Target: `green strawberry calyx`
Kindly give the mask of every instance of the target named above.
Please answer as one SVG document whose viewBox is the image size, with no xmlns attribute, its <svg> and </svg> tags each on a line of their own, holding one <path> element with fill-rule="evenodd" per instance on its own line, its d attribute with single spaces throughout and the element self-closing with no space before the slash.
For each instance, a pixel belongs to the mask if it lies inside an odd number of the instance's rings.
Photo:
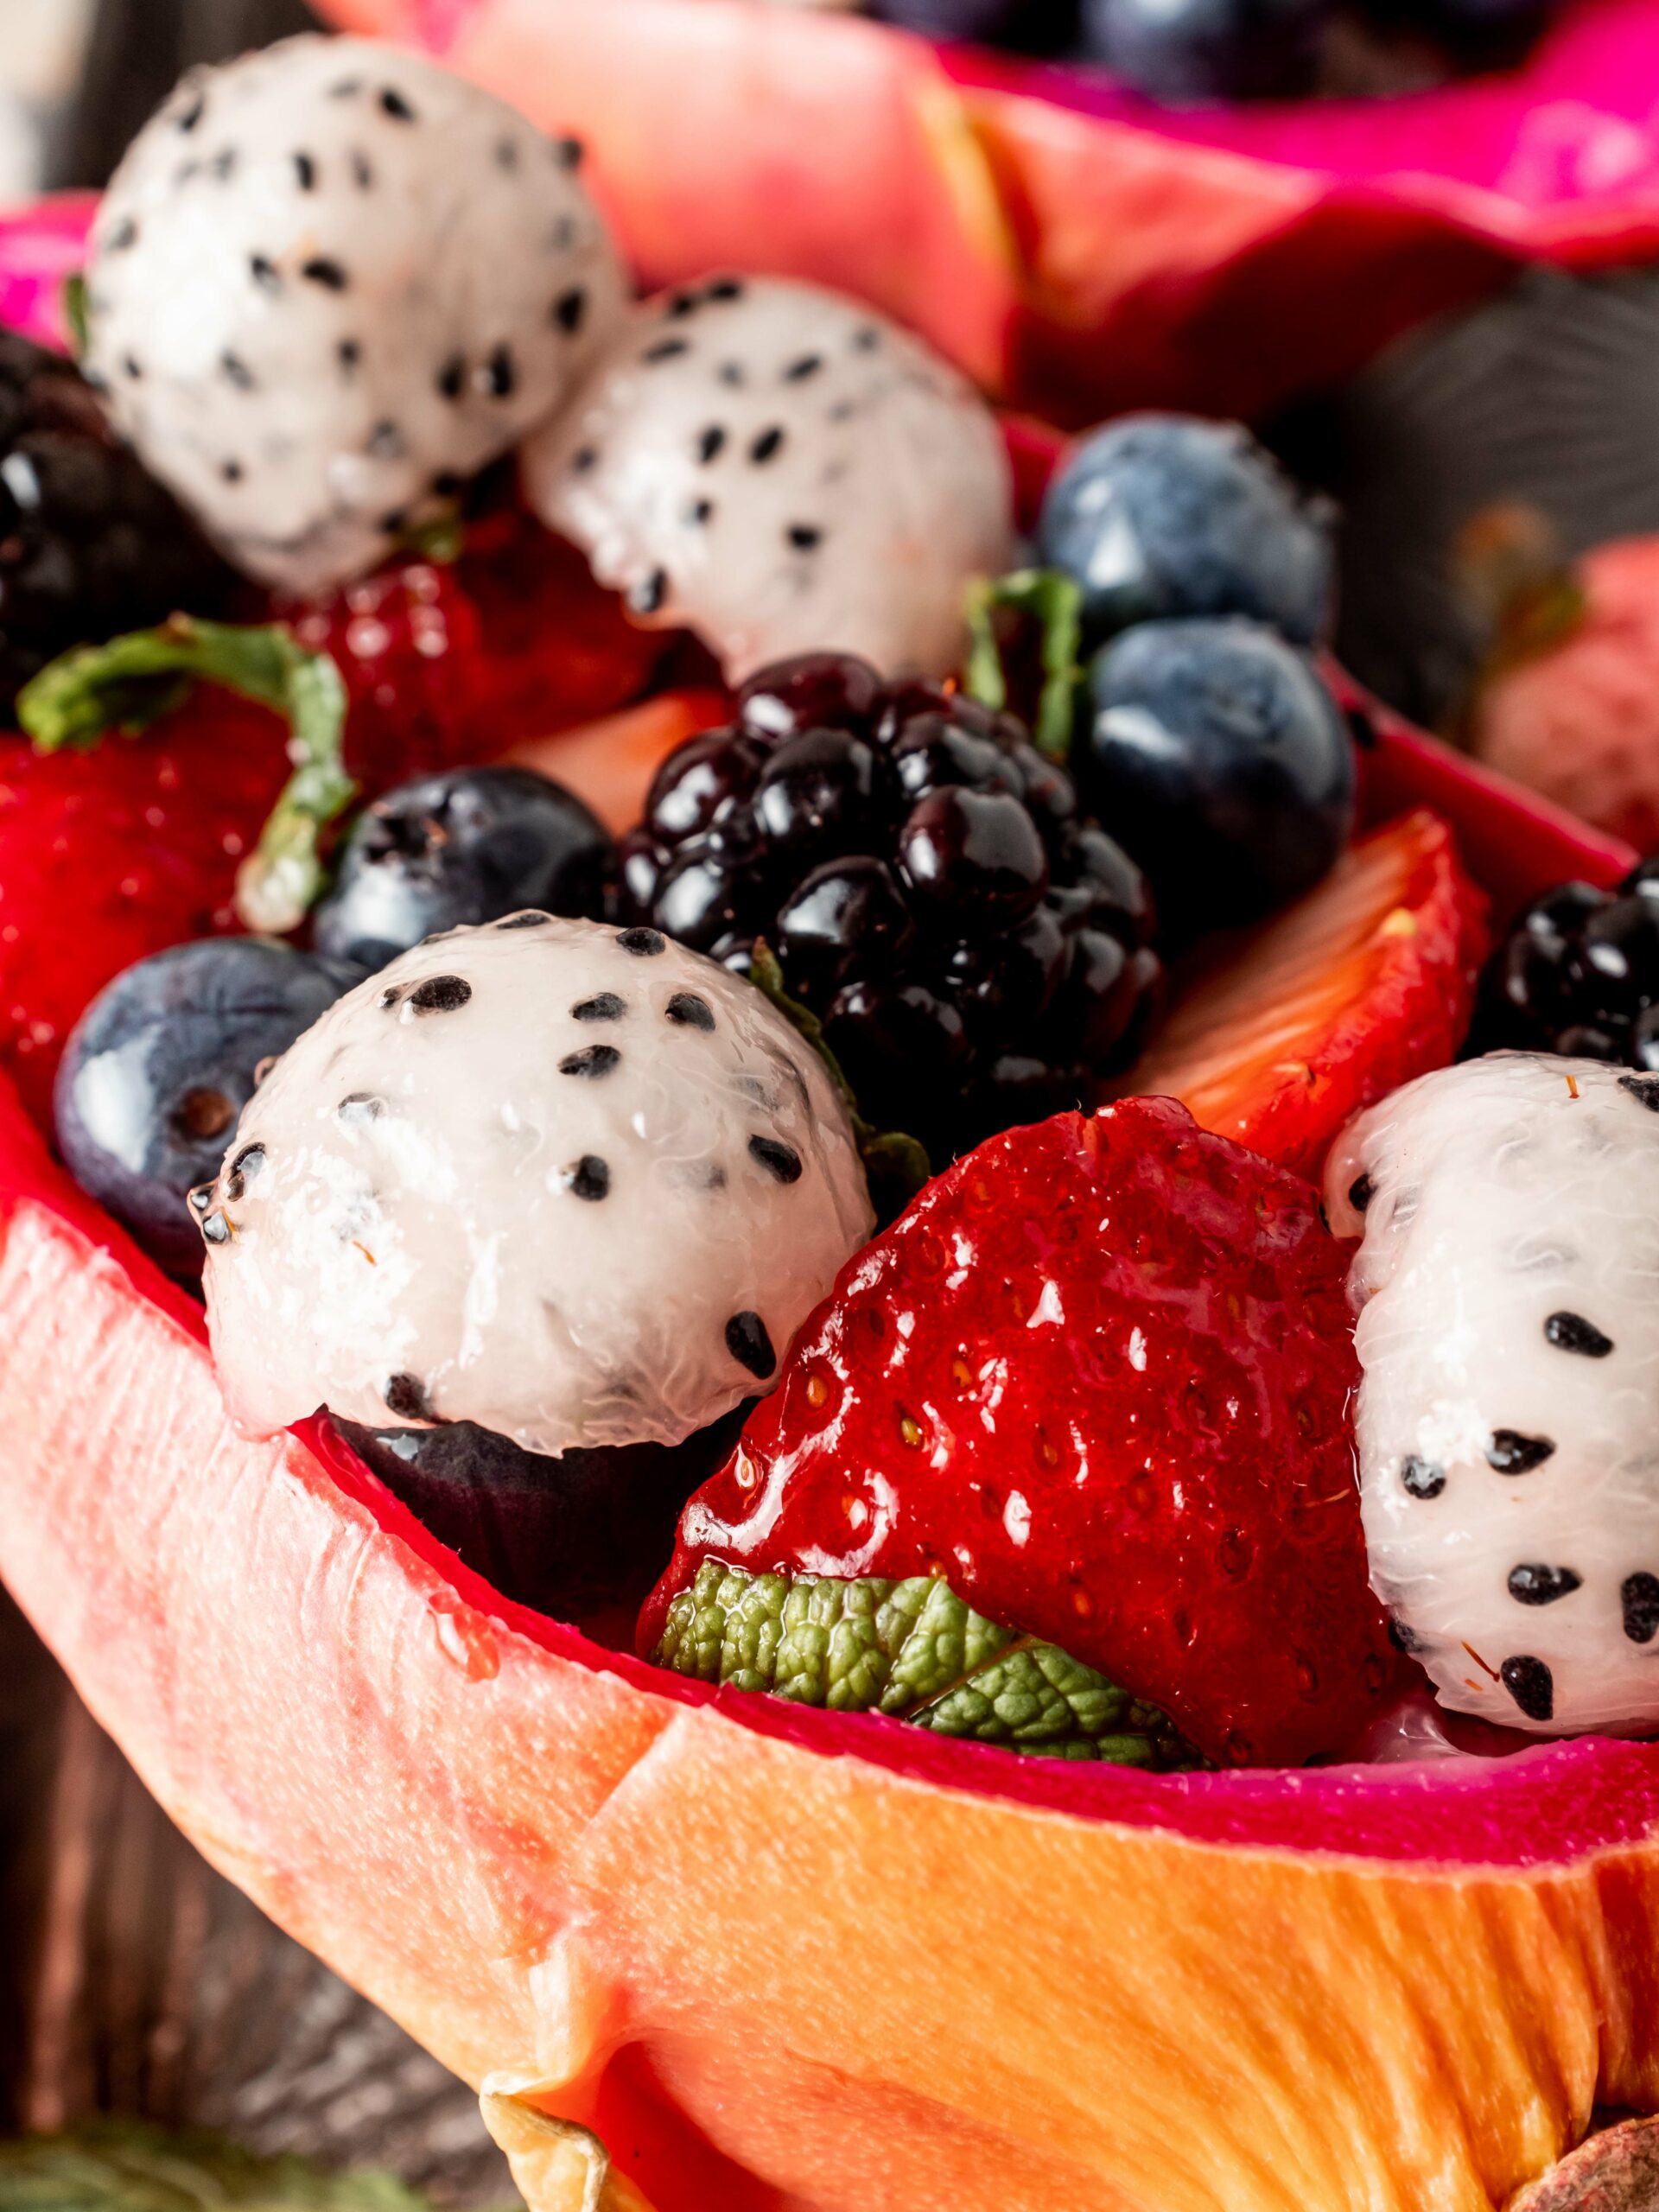
<svg viewBox="0 0 1659 2212">
<path fill-rule="evenodd" d="M 1065 766 L 1070 760 L 1077 690 L 1082 679 L 1082 588 L 1071 578 L 1055 569 L 1023 569 L 997 578 L 976 579 L 968 588 L 965 608 L 969 642 L 962 685 L 968 696 L 997 713 L 1008 706 L 1005 626 L 1035 632 L 1041 682 L 1032 726 L 1032 741 L 1041 753 Z"/>
<path fill-rule="evenodd" d="M 940 1578 L 832 1578 L 760 1573 L 705 1560 L 690 1585 L 671 1602 L 654 1662 L 690 1679 L 775 1695 L 796 1703 L 842 1713 L 874 1713 L 941 1734 L 1036 1756 L 1115 1764 L 1168 1773 L 1206 1764 L 1160 1709 L 1136 1698 L 1051 1643 L 1015 1633 L 977 1613 Z"/>
<path fill-rule="evenodd" d="M 181 702 L 196 680 L 213 683 L 282 715 L 289 722 L 291 772 L 252 850 L 238 871 L 235 901 L 238 918 L 252 931 L 279 934 L 296 928 L 325 886 L 320 841 L 358 793 L 344 764 L 343 743 L 349 696 L 337 665 L 329 654 L 307 650 L 283 624 L 240 626 L 176 614 L 160 626 L 71 651 L 42 668 L 17 696 L 17 718 L 39 753 L 92 749 L 112 730 L 133 737 Z"/>
</svg>

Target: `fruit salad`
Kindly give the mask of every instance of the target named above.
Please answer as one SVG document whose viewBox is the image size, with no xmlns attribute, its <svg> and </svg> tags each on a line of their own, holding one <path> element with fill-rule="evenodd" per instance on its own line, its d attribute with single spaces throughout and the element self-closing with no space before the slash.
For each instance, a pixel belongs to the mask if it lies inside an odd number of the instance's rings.
<svg viewBox="0 0 1659 2212">
<path fill-rule="evenodd" d="M 1644 1725 L 1636 1668 L 1511 1650 L 1506 1605 L 1601 1605 L 1590 1570 L 1544 1552 L 1484 1580 L 1480 1529 L 1549 1455 L 1551 1384 L 1453 1433 L 1427 1322 L 1386 1358 L 1371 1350 L 1411 1255 L 1376 1247 L 1467 1173 L 1420 1149 L 1414 1102 L 1529 1096 L 1579 1107 L 1535 1172 L 1560 1185 L 1573 1145 L 1640 1145 L 1640 1080 L 1573 1076 L 1586 1055 L 1649 1066 L 1649 880 L 1548 897 L 1497 952 L 1475 1010 L 1484 901 L 1432 812 L 1357 828 L 1366 715 L 1321 657 L 1336 596 L 1332 521 L 1239 427 L 1142 413 L 1079 439 L 1052 475 L 1026 544 L 1003 435 L 972 389 L 904 330 L 826 291 L 730 271 L 632 305 L 571 141 L 543 139 L 494 98 L 367 41 L 304 38 L 185 81 L 128 153 L 92 229 L 79 367 L 15 341 L 8 486 L 32 485 L 3 608 L 22 747 L 0 823 L 13 1068 L 80 1187 L 177 1280 L 200 1288 L 226 1409 L 254 1438 L 313 1420 L 508 1595 L 601 1620 L 677 1675 L 1052 1756 L 1173 1769 L 1352 1756 L 1401 1701 L 1429 1695 L 1510 1730 Z M 593 715 L 681 672 L 709 698 L 641 753 Z M 1563 1306 L 1546 1324 L 1569 1357 L 1611 1358 L 1630 1333 Z M 1498 1179 L 1488 1235 L 1537 1236 L 1524 1179 Z M 39 580 L 67 561 L 101 585 L 54 595 Z M 1442 1075 L 1468 1050 L 1527 1050 Z"/>
</svg>

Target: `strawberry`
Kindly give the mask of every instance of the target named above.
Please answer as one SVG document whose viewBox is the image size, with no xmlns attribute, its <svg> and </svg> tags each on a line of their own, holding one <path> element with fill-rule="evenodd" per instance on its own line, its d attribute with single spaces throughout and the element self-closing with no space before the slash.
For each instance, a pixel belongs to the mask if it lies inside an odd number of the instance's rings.
<svg viewBox="0 0 1659 2212">
<path fill-rule="evenodd" d="M 1418 1075 L 1450 1062 L 1468 1030 L 1476 976 L 1485 949 L 1484 898 L 1462 868 L 1450 830 L 1434 815 L 1421 810 L 1389 823 L 1351 849 L 1320 887 L 1261 929 L 1212 955 L 1192 974 L 1163 1029 L 1119 1090 L 1180 1098 L 1200 1124 L 1301 1173 L 1316 1173 L 1334 1136 L 1352 1115 Z"/>
<path fill-rule="evenodd" d="M 664 650 L 664 638 L 629 624 L 619 599 L 595 584 L 581 554 L 518 510 L 490 513 L 469 526 L 460 557 L 448 564 L 410 555 L 318 601 L 272 601 L 272 610 L 306 646 L 334 656 L 353 698 L 347 748 L 354 774 L 377 788 L 410 774 L 495 756 L 508 747 L 611 712 L 640 695 Z"/>
<path fill-rule="evenodd" d="M 287 775 L 284 728 L 274 714 L 205 690 L 138 740 L 110 737 L 95 751 L 35 755 L 20 741 L 0 741 L 0 1062 L 15 1078 L 31 1112 L 43 1122 L 48 1116 L 52 1078 L 65 1038 L 87 1002 L 115 974 L 143 955 L 175 943 L 236 926 L 232 903 L 238 863 L 253 844 Z"/>
<path fill-rule="evenodd" d="M 1584 556 L 1572 572 L 1555 576 L 1548 624 L 1540 623 L 1535 605 L 1529 631 L 1502 642 L 1473 702 L 1468 730 L 1474 751 L 1489 764 L 1645 852 L 1659 846 L 1659 537 L 1612 542 Z"/>
<path fill-rule="evenodd" d="M 1344 1285 L 1347 1256 L 1324 1228 L 1315 1192 L 1298 1179 L 1198 1127 L 1173 1101 L 1137 1099 L 1005 1132 L 955 1165 L 847 1269 L 798 1338 L 780 1386 L 751 1419 L 734 1456 L 685 1509 L 675 1560 L 641 1618 L 641 1648 L 654 1648 L 672 1600 L 709 1558 L 754 1572 L 842 1577 L 939 1575 L 982 1616 L 1050 1642 L 1166 1713 L 1205 1753 L 1229 1763 L 1295 1762 L 1346 1741 L 1373 1716 L 1395 1672 L 1382 1610 L 1369 1589 L 1347 1413 L 1358 1376 Z"/>
<path fill-rule="evenodd" d="M 203 690 L 135 740 L 108 736 L 93 751 L 34 755 L 18 743 L 0 758 L 0 1058 L 38 1120 L 48 1116 L 52 1077 L 67 1032 L 96 991 L 132 961 L 172 944 L 237 926 L 232 904 L 238 864 L 253 847 L 287 775 L 286 733 L 276 715 L 219 690 Z M 406 557 L 322 602 L 282 610 L 301 643 L 334 656 L 351 696 L 344 741 L 346 765 L 366 797 L 424 769 L 495 756 L 515 741 L 610 712 L 644 687 L 663 643 L 628 626 L 616 600 L 593 583 L 580 555 L 511 511 L 485 517 L 453 565 Z"/>
</svg>

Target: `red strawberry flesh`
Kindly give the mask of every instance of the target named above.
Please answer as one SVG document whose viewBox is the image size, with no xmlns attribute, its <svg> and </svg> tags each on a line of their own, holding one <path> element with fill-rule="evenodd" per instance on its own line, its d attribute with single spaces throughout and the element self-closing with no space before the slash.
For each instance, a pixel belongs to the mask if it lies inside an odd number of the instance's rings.
<svg viewBox="0 0 1659 2212">
<path fill-rule="evenodd" d="M 1200 1129 L 1173 1101 L 1135 1098 L 1086 1118 L 1071 1114 L 995 1137 L 933 1183 L 893 1229 L 852 1262 L 798 1339 L 781 1387 L 753 1416 L 736 1454 L 687 1507 L 675 1560 L 641 1618 L 642 1649 L 654 1646 L 667 1603 L 708 1557 L 758 1570 L 844 1576 L 940 1574 L 981 1613 L 1061 1646 L 1167 1712 L 1201 1749 L 1225 1763 L 1294 1763 L 1344 1743 L 1374 1714 L 1396 1673 L 1382 1611 L 1369 1590 L 1348 1419 L 1357 1373 L 1344 1284 L 1347 1256 L 1323 1227 L 1315 1192 L 1300 1179 Z"/>
<path fill-rule="evenodd" d="M 1182 982 L 1169 1018 L 1148 1052 L 1116 1089 L 1181 1098 L 1201 1125 L 1305 1173 L 1317 1173 L 1332 1141 L 1351 1116 L 1408 1081 L 1452 1059 L 1469 1027 L 1476 976 L 1485 949 L 1484 897 L 1463 868 L 1451 830 L 1437 816 L 1421 809 L 1388 824 L 1348 851 L 1323 885 L 1261 929 L 1216 949 Z"/>
</svg>

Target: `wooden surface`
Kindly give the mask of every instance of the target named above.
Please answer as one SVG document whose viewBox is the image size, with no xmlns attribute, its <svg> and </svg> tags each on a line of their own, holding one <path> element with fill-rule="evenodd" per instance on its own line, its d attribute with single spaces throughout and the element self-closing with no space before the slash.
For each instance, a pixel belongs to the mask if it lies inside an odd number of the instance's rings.
<svg viewBox="0 0 1659 2212">
<path fill-rule="evenodd" d="M 3 1592 L 0 1591 L 0 2128 L 56 2128 L 101 2111 L 220 2127 L 258 2151 L 295 2150 L 333 2165 L 382 2164 L 457 2207 L 505 2205 L 514 2198 L 504 2161 L 486 2134 L 474 2094 L 269 1922 L 185 1844 L 77 1700 Z"/>
</svg>

